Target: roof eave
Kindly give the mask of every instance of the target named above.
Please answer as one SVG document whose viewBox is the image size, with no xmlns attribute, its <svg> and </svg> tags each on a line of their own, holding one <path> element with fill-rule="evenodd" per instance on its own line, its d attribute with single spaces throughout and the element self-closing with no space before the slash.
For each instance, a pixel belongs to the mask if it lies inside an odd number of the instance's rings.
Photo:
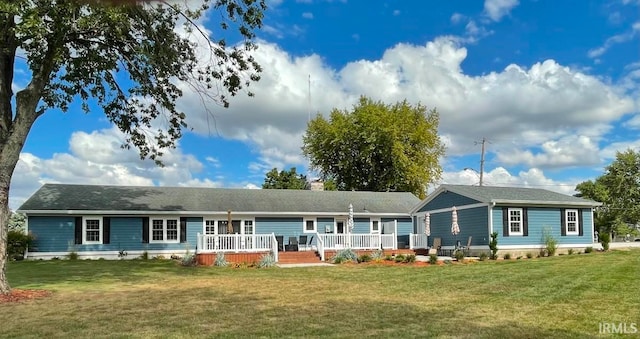
<svg viewBox="0 0 640 339">
<path fill-rule="evenodd" d="M 602 206 L 602 203 L 593 201 L 578 202 L 560 201 L 531 200 L 520 200 L 498 199 L 492 199 L 490 203 L 497 204 L 507 204 L 530 205 L 541 205 L 564 206 L 584 206 L 591 207 Z"/>
</svg>

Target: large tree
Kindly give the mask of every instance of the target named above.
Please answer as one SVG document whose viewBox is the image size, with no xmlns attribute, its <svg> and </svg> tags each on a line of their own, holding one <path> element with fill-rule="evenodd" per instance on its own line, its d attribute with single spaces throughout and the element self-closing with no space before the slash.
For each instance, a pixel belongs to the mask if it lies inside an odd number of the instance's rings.
<svg viewBox="0 0 640 339">
<path fill-rule="evenodd" d="M 600 232 L 609 232 L 613 231 L 619 234 L 624 234 L 634 232 L 628 225 L 635 225 L 640 223 L 640 153 L 629 149 L 624 152 L 617 152 L 615 160 L 605 168 L 604 174 L 595 179 L 583 182 L 577 185 L 578 196 L 602 202 L 603 206 L 597 209 L 595 215 L 595 223 Z"/>
<path fill-rule="evenodd" d="M 7 293 L 11 290 L 5 277 L 9 188 L 13 172 L 27 136 L 36 119 L 53 109 L 65 112 L 73 102 L 79 102 L 84 112 L 101 111 L 127 136 L 123 147 L 137 147 L 142 157 L 161 162 L 162 148 L 173 147 L 186 126 L 186 113 L 179 110 L 176 101 L 182 96 L 181 84 L 188 84 L 202 96 L 216 101 L 223 106 L 228 106 L 228 99 L 259 78 L 260 67 L 252 57 L 252 50 L 256 49 L 254 30 L 261 27 L 265 0 L 202 0 L 196 4 L 192 1 L 154 1 L 137 2 L 90 0 L 0 0 L 0 293 Z M 195 23 L 210 8 L 219 11 L 209 19 L 220 24 L 218 33 L 228 29 L 235 42 L 230 44 L 221 36 L 212 37 Z M 14 95 L 14 76 L 20 63 L 29 68 L 29 82 Z M 194 44 L 193 36 L 210 43 L 202 48 Z"/>
<path fill-rule="evenodd" d="M 330 113 L 329 120 L 319 115 L 309 123 L 303 142 L 303 153 L 310 159 L 312 168 L 317 169 L 323 178 L 333 178 L 339 190 L 400 191 L 409 191 L 423 199 L 426 194 L 426 187 L 439 179 L 442 171 L 439 160 L 444 154 L 444 147 L 438 135 L 439 114 L 435 109 L 427 110 L 425 106 L 408 104 L 407 100 L 390 105 L 362 96 L 351 111 L 335 109 Z"/>
<path fill-rule="evenodd" d="M 262 186 L 263 189 L 305 189 L 307 186 L 307 180 L 306 176 L 302 174 L 298 174 L 295 167 L 293 167 L 288 171 L 283 170 L 279 172 L 276 167 L 271 170 L 266 174 L 264 182 Z"/>
</svg>

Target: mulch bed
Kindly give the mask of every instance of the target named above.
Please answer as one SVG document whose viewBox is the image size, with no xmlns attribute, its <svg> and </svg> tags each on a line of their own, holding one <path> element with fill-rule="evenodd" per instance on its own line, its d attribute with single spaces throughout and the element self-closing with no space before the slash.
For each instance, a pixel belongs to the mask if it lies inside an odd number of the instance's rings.
<svg viewBox="0 0 640 339">
<path fill-rule="evenodd" d="M 0 304 L 6 303 L 19 302 L 47 297 L 51 295 L 51 291 L 43 290 L 30 290 L 16 289 L 12 289 L 9 294 L 0 294 Z"/>
</svg>

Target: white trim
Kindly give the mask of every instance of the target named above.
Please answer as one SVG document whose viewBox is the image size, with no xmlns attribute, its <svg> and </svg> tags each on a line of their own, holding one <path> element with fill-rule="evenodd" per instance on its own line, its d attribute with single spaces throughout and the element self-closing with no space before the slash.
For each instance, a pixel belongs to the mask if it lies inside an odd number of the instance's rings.
<svg viewBox="0 0 640 339">
<path fill-rule="evenodd" d="M 508 236 L 523 236 L 524 232 L 523 233 L 524 223 L 524 209 L 522 208 L 507 208 L 507 224 Z M 511 220 L 511 211 L 518 211 L 519 213 L 519 231 L 516 232 L 512 231 L 511 226 L 512 221 Z"/>
<path fill-rule="evenodd" d="M 176 255 L 181 256 L 185 254 L 187 250 L 187 248 L 176 250 L 137 250 L 127 251 L 127 255 L 124 259 L 135 259 L 141 256 L 145 251 L 148 253 L 150 260 L 153 256 L 162 255 L 168 260 L 170 255 Z M 119 257 L 119 251 L 80 251 L 75 253 L 77 253 L 80 259 L 97 259 L 102 258 L 110 260 L 113 259 L 123 259 Z M 68 255 L 72 251 L 66 252 L 29 252 L 28 250 L 26 258 L 30 260 L 41 259 L 51 259 L 55 257 L 62 259 Z M 193 255 L 195 252 L 195 248 L 188 248 L 188 251 Z"/>
<path fill-rule="evenodd" d="M 227 215 L 227 211 L 133 211 L 111 210 L 20 210 L 20 213 L 30 213 L 37 216 L 50 215 L 112 215 L 137 217 L 141 216 L 154 215 L 158 216 L 163 215 L 173 215 L 197 217 L 216 215 Z M 344 215 L 346 211 L 324 212 L 307 211 L 287 212 L 251 211 L 232 211 L 232 215 L 237 215 L 244 216 L 249 215 L 257 217 L 264 216 L 306 216 L 310 215 L 334 217 L 337 215 Z M 410 213 L 400 213 L 394 212 L 374 213 L 372 212 L 362 213 L 355 212 L 353 217 L 388 217 L 409 218 L 413 215 Z"/>
<path fill-rule="evenodd" d="M 491 235 L 493 232 L 493 209 L 495 206 L 495 204 L 488 204 L 488 232 L 489 238 L 490 240 Z"/>
<path fill-rule="evenodd" d="M 578 213 L 580 213 L 580 210 L 576 209 L 566 209 L 564 210 L 565 216 L 564 215 L 565 225 L 562 226 L 565 227 L 565 235 L 570 236 L 572 236 L 579 235 L 579 231 L 580 227 L 579 222 L 580 219 Z M 568 227 L 569 223 L 568 217 L 570 212 L 575 212 L 575 219 L 576 217 L 575 224 L 575 231 L 569 231 Z"/>
<path fill-rule="evenodd" d="M 370 218 L 369 225 L 370 223 L 370 234 L 379 234 L 381 233 L 381 229 L 382 223 L 380 218 Z M 375 230 L 373 228 L 373 223 L 376 222 L 377 222 L 378 228 L 379 229 Z M 417 220 L 416 223 L 417 225 Z M 413 223 L 413 220 L 412 221 Z"/>
<path fill-rule="evenodd" d="M 172 217 L 170 216 L 149 216 L 149 226 L 148 224 L 149 230 L 149 244 L 173 244 L 180 243 L 181 227 L 181 221 L 179 216 Z M 153 220 L 162 220 L 163 240 L 153 240 Z M 167 235 L 168 231 L 167 222 L 169 220 L 176 220 L 177 226 L 176 230 L 177 234 L 176 240 L 167 240 Z"/>
<path fill-rule="evenodd" d="M 343 217 L 339 216 L 341 217 L 335 217 L 334 220 L 334 225 L 333 234 L 346 234 L 347 221 L 347 217 Z M 338 233 L 338 222 L 342 222 L 343 224 L 343 231 L 342 233 Z"/>
<path fill-rule="evenodd" d="M 595 242 L 595 232 L 594 217 L 594 213 L 593 208 L 590 209 L 591 223 L 591 234 L 592 242 Z M 584 228 L 583 229 L 584 231 Z"/>
<path fill-rule="evenodd" d="M 511 249 L 509 250 L 518 249 L 540 249 L 546 246 L 543 242 L 539 244 L 514 245 L 498 245 L 498 250 L 504 250 Z M 576 244 L 558 244 L 558 248 L 566 248 L 587 247 L 595 247 L 599 245 L 599 243 L 580 243 Z"/>
<path fill-rule="evenodd" d="M 242 219 L 241 222 L 241 234 L 246 235 L 255 235 L 256 229 L 256 225 L 255 218 L 250 218 L 248 219 Z M 248 221 L 251 221 L 252 229 L 252 233 L 248 234 L 245 231 L 245 227 L 246 227 L 245 223 Z"/>
<path fill-rule="evenodd" d="M 303 223 L 302 227 L 303 229 L 303 233 L 317 233 L 318 225 L 317 217 L 313 217 L 307 216 L 308 217 L 303 217 Z M 313 230 L 307 230 L 307 223 L 308 221 L 312 221 L 313 223 Z"/>
<path fill-rule="evenodd" d="M 533 207 L 538 206 L 543 206 L 541 207 L 550 206 L 554 206 L 577 207 L 591 207 L 602 206 L 602 203 L 596 202 L 578 202 L 556 201 L 540 201 L 518 200 L 495 199 L 490 201 L 497 204 L 524 205 Z"/>
<path fill-rule="evenodd" d="M 88 245 L 103 244 L 103 217 L 83 216 L 82 217 L 82 223 L 81 227 L 82 231 L 82 245 Z M 86 225 L 87 227 L 86 221 L 89 220 L 98 220 L 98 232 L 99 240 L 97 241 L 88 241 L 87 238 L 87 230 Z"/>
</svg>

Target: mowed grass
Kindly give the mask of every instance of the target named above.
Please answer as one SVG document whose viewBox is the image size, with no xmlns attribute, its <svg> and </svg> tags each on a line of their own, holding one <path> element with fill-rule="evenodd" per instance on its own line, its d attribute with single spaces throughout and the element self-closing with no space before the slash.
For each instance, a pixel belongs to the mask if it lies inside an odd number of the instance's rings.
<svg viewBox="0 0 640 339">
<path fill-rule="evenodd" d="M 640 324 L 640 250 L 543 258 L 425 267 L 405 267 L 346 265 L 334 267 L 243 269 L 207 267 L 182 267 L 170 261 L 39 261 L 10 263 L 7 274 L 14 288 L 51 290 L 54 294 L 47 298 L 19 303 L 0 304 L 0 337 L 130 338 L 134 337 L 393 337 L 532 338 L 567 337 L 598 337 L 600 322 Z"/>
</svg>

